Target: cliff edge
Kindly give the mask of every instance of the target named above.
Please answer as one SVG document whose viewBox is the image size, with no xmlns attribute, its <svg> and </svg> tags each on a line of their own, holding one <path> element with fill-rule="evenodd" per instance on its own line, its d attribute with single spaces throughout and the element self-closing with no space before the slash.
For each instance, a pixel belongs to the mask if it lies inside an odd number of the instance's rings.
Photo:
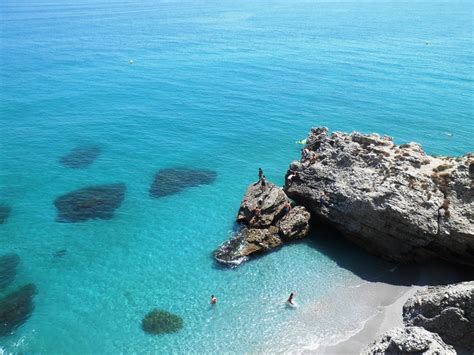
<svg viewBox="0 0 474 355">
<path fill-rule="evenodd" d="M 436 257 L 453 262 L 474 266 L 474 157 L 472 153 L 457 158 L 429 156 L 417 143 L 395 145 L 390 137 L 373 134 L 329 132 L 326 127 L 311 129 L 301 160 L 292 162 L 286 176 L 285 191 L 288 197 L 309 209 L 311 213 L 339 229 L 348 239 L 372 253 L 399 262 L 421 261 Z"/>
</svg>

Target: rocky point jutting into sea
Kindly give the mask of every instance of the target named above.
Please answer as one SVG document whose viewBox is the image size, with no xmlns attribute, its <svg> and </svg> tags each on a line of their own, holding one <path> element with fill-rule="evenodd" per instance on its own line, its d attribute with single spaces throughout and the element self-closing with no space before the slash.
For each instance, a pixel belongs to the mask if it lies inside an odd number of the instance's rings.
<svg viewBox="0 0 474 355">
<path fill-rule="evenodd" d="M 313 155 L 313 161 L 293 161 L 287 174 L 285 191 L 289 197 L 310 210 L 313 215 L 337 228 L 348 239 L 371 253 L 399 262 L 421 261 L 436 257 L 456 263 L 474 266 L 474 155 L 470 153 L 460 157 L 438 157 L 427 155 L 418 143 L 395 145 L 390 137 L 372 134 L 329 132 L 327 128 L 312 128 L 306 146 Z"/>
<path fill-rule="evenodd" d="M 237 218 L 242 228 L 236 237 L 225 243 L 215 253 L 217 260 L 227 263 L 236 263 L 251 254 L 263 252 L 281 246 L 283 241 L 303 237 L 308 234 L 309 210 L 316 219 L 334 226 L 348 239 L 369 252 L 396 262 L 420 262 L 432 258 L 440 258 L 451 262 L 474 266 L 474 156 L 471 152 L 458 158 L 428 156 L 418 143 L 396 145 L 390 137 L 373 134 L 329 132 L 327 128 L 311 128 L 302 160 L 292 162 L 287 173 L 283 191 L 269 182 L 264 192 L 260 188 L 260 184 L 250 185 L 242 201 Z M 299 205 L 286 216 L 282 211 L 289 197 Z M 286 236 L 284 225 L 289 223 L 295 231 Z M 251 222 L 259 203 L 263 203 L 256 218 Z"/>
<path fill-rule="evenodd" d="M 452 263 L 474 267 L 474 156 L 471 152 L 459 158 L 428 156 L 418 143 L 396 145 L 390 137 L 373 134 L 330 132 L 325 127 L 311 129 L 300 161 L 293 161 L 285 178 L 285 185 L 282 189 L 269 182 L 264 186 L 259 182 L 250 185 L 243 199 L 236 220 L 240 227 L 234 237 L 219 247 L 215 254 L 217 261 L 233 265 L 245 260 L 252 254 L 265 252 L 281 246 L 286 242 L 305 237 L 309 233 L 311 216 L 317 224 L 323 222 L 336 228 L 349 240 L 369 252 L 394 262 L 407 263 L 421 263 L 430 259 L 441 259 Z M 457 284 L 437 286 L 418 291 L 403 307 L 403 326 L 388 330 L 363 351 L 367 354 L 385 354 L 413 352 L 427 354 L 454 354 L 474 350 L 474 281 Z M 291 199 L 296 207 L 288 208 Z"/>
</svg>

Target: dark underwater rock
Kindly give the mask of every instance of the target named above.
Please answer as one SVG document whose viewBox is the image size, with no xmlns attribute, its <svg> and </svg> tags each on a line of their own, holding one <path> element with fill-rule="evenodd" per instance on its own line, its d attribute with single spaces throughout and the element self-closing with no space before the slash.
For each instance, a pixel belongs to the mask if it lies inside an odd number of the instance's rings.
<svg viewBox="0 0 474 355">
<path fill-rule="evenodd" d="M 12 253 L 10 254 L 6 254 L 0 257 L 0 290 L 5 288 L 12 283 L 16 275 L 16 269 L 20 261 L 20 257 L 16 254 Z"/>
<path fill-rule="evenodd" d="M 94 186 L 81 189 L 68 193 L 57 198 L 54 203 L 58 212 L 57 217 L 57 221 L 70 223 L 81 222 L 91 219 L 102 219 L 107 220 L 113 218 L 114 212 L 122 203 L 124 198 L 126 187 L 122 182 L 114 184 Z"/>
<path fill-rule="evenodd" d="M 196 187 L 202 185 L 208 185 L 213 183 L 217 177 L 217 173 L 213 171 L 205 169 L 175 168 L 169 168 L 158 171 L 150 188 L 150 196 L 154 198 L 162 197 L 179 193 L 181 190 L 192 187 Z"/>
<path fill-rule="evenodd" d="M 142 321 L 142 328 L 145 332 L 156 335 L 160 334 L 169 333 L 173 333 L 179 331 L 183 326 L 183 322 L 182 318 L 172 313 L 158 309 L 154 309 L 145 316 Z"/>
<path fill-rule="evenodd" d="M 34 309 L 33 297 L 36 292 L 36 286 L 33 284 L 29 284 L 22 287 L 17 291 L 9 294 L 0 300 L 0 336 L 6 336 L 12 333 L 17 328 L 27 321 Z"/>
<path fill-rule="evenodd" d="M 53 253 L 53 256 L 57 258 L 60 258 L 66 255 L 67 254 L 67 250 L 65 249 L 60 249 L 62 250 L 57 250 L 57 251 Z"/>
<path fill-rule="evenodd" d="M 12 209 L 8 206 L 4 205 L 0 205 L 0 224 L 2 224 L 6 222 L 10 214 L 11 210 Z"/>
<path fill-rule="evenodd" d="M 92 164 L 96 158 L 101 154 L 101 148 L 97 146 L 87 146 L 85 147 L 78 147 L 74 148 L 71 152 L 64 156 L 59 160 L 60 164 L 66 167 L 79 169 L 80 168 L 84 168 Z"/>
</svg>

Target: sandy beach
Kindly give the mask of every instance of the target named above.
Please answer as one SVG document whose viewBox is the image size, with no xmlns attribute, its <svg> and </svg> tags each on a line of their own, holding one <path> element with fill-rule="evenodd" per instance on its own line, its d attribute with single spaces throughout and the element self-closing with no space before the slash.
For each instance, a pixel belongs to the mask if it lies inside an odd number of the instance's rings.
<svg viewBox="0 0 474 355">
<path fill-rule="evenodd" d="M 345 339 L 330 345 L 322 345 L 316 349 L 301 352 L 307 354 L 313 353 L 324 354 L 358 354 L 379 335 L 394 327 L 403 326 L 402 315 L 402 308 L 407 299 L 414 295 L 417 290 L 429 285 L 443 284 L 462 281 L 468 277 L 469 270 L 442 263 L 434 262 L 423 266 L 403 267 L 394 271 L 390 277 L 382 281 L 372 282 L 368 282 L 361 286 L 361 290 L 354 292 L 352 296 L 359 299 L 364 303 L 371 304 L 374 310 L 374 315 L 365 321 L 362 327 Z M 418 274 L 417 280 L 412 285 L 408 285 L 415 274 Z M 360 299 L 360 295 L 372 295 L 365 299 Z"/>
</svg>

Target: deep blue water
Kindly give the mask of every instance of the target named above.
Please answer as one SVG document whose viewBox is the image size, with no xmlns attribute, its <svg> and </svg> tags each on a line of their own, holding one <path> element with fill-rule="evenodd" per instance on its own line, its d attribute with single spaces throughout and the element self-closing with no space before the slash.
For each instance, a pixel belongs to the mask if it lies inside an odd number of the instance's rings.
<svg viewBox="0 0 474 355">
<path fill-rule="evenodd" d="M 281 185 L 288 163 L 300 154 L 295 141 L 305 137 L 311 126 L 324 125 L 333 130 L 376 132 L 393 136 L 397 142 L 418 141 L 432 154 L 458 155 L 474 149 L 474 76 L 473 3 L 469 1 L 234 1 L 78 2 L 3 0 L 0 5 L 0 102 L 0 203 L 12 206 L 8 221 L 0 226 L 0 254 L 16 252 L 22 259 L 15 282 L 4 294 L 28 282 L 36 283 L 35 309 L 28 321 L 11 335 L 0 339 L 0 345 L 8 351 L 52 353 L 147 352 L 252 352 L 267 348 L 297 351 L 351 332 L 367 317 L 367 310 L 357 308 L 356 299 L 347 313 L 334 315 L 337 325 L 324 319 L 301 331 L 301 338 L 286 335 L 285 327 L 304 313 L 304 307 L 361 281 L 357 274 L 323 251 L 320 239 L 337 237 L 333 232 L 316 228 L 308 242 L 293 244 L 230 271 L 217 267 L 210 254 L 228 236 L 241 198 L 260 165 L 269 179 Z M 53 201 L 60 195 L 87 186 L 122 182 L 127 185 L 124 200 L 112 219 L 58 224 Z M 156 200 L 149 197 L 149 188 L 158 170 L 172 167 L 211 169 L 217 173 L 216 181 Z M 156 337 L 145 334 L 140 327 L 141 318 L 155 306 L 181 315 L 185 327 L 178 333 Z M 358 267 L 375 274 L 389 266 L 338 241 L 329 248 Z M 100 146 L 102 154 L 85 169 L 69 169 L 58 161 L 77 146 Z M 281 302 L 295 289 L 301 306 L 295 311 L 285 309 Z M 211 292 L 219 296 L 218 306 L 210 310 L 208 302 Z M 67 249 L 65 256 L 53 257 L 55 251 Z"/>
</svg>

